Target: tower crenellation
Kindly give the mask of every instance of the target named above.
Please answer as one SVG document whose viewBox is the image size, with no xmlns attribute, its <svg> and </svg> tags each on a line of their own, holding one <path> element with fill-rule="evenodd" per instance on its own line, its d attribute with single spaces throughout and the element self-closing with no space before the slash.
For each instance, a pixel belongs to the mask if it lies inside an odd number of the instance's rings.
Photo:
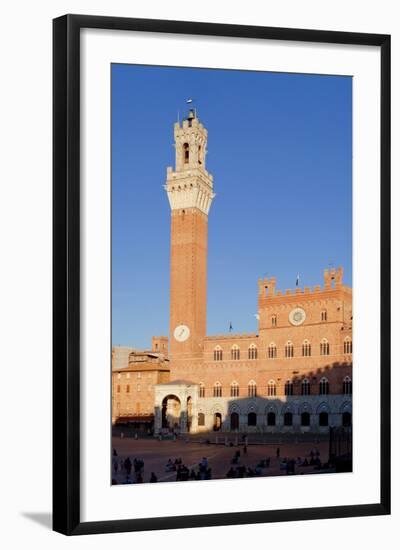
<svg viewBox="0 0 400 550">
<path fill-rule="evenodd" d="M 207 146 L 207 131 L 197 117 L 195 111 L 191 109 L 187 118 L 181 125 L 178 121 L 174 126 L 175 150 L 175 170 L 171 167 L 167 167 L 167 179 L 165 187 L 172 210 L 195 208 L 208 215 L 214 196 L 212 175 L 205 169 Z"/>
</svg>

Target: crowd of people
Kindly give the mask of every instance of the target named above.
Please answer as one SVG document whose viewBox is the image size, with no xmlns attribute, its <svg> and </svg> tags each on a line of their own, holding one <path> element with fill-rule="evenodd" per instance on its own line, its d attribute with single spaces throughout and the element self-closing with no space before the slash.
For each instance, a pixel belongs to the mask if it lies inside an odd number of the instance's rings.
<svg viewBox="0 0 400 550">
<path fill-rule="evenodd" d="M 280 458 L 280 447 L 276 448 L 276 458 L 280 471 L 285 471 L 287 475 L 299 473 L 304 473 L 296 469 L 312 466 L 316 470 L 326 469 L 330 467 L 329 463 L 321 463 L 320 454 L 319 450 L 315 448 L 310 451 L 309 455 L 303 458 L 299 456 L 296 458 L 284 457 Z M 251 467 L 241 464 L 241 450 L 236 450 L 231 461 L 231 466 L 226 474 L 226 478 L 236 478 L 266 476 L 266 470 L 271 466 L 271 457 L 267 456 L 266 458 L 260 460 L 255 467 Z M 243 454 L 247 454 L 247 445 L 243 446 Z"/>
<path fill-rule="evenodd" d="M 190 469 L 183 463 L 181 458 L 177 458 L 173 462 L 171 458 L 167 461 L 165 469 L 166 472 L 176 472 L 176 481 L 201 480 L 208 480 L 212 479 L 212 471 L 208 463 L 208 459 L 203 456 L 197 467 L 191 468 Z"/>
<path fill-rule="evenodd" d="M 271 466 L 271 457 L 267 456 L 259 460 L 254 467 L 243 463 L 243 457 L 248 464 L 248 448 L 246 441 L 240 449 L 236 449 L 230 461 L 230 466 L 225 475 L 226 479 L 263 476 L 268 475 L 268 470 Z M 316 470 L 321 470 L 329 468 L 329 463 L 322 463 L 319 450 L 315 448 L 311 449 L 308 455 L 304 457 L 281 457 L 280 447 L 276 447 L 275 459 L 272 465 L 288 475 L 300 474 L 304 472 L 303 468 L 312 467 Z M 141 458 L 119 458 L 117 451 L 113 448 L 113 475 L 112 484 L 120 484 L 145 483 L 144 462 Z M 176 474 L 176 476 L 167 476 L 169 480 L 174 477 L 176 481 L 201 480 L 212 480 L 212 471 L 207 457 L 203 456 L 197 465 L 189 467 L 185 465 L 180 457 L 174 459 L 169 458 L 165 466 L 165 473 L 170 474 Z M 159 481 L 155 472 L 151 472 L 147 482 L 154 483 Z"/>
<path fill-rule="evenodd" d="M 144 460 L 135 457 L 132 461 L 129 456 L 124 459 L 119 459 L 116 449 L 113 449 L 113 471 L 112 484 L 115 485 L 119 483 L 117 478 L 119 477 L 123 479 L 122 483 L 125 484 L 140 483 L 144 483 Z M 148 481 L 151 483 L 157 482 L 158 478 L 154 472 L 152 472 Z"/>
</svg>

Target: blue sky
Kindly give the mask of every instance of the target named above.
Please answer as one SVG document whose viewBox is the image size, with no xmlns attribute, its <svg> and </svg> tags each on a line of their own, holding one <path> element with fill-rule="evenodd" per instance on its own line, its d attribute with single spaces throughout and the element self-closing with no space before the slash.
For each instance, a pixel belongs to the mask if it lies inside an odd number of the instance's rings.
<svg viewBox="0 0 400 550">
<path fill-rule="evenodd" d="M 207 334 L 227 333 L 231 321 L 235 333 L 256 331 L 257 282 L 258 276 L 276 276 L 278 289 L 295 288 L 296 274 L 300 273 L 300 286 L 322 284 L 324 267 L 343 265 L 344 283 L 351 285 L 352 247 L 352 83 L 351 77 L 120 65 L 112 65 L 112 345 L 130 345 L 141 348 L 149 348 L 152 335 L 169 335 L 169 265 L 170 209 L 165 191 L 166 167 L 174 164 L 173 127 L 179 110 L 181 117 L 187 113 L 185 99 L 194 97 L 199 118 L 208 130 L 207 168 L 213 175 L 216 195 L 209 214 Z"/>
</svg>

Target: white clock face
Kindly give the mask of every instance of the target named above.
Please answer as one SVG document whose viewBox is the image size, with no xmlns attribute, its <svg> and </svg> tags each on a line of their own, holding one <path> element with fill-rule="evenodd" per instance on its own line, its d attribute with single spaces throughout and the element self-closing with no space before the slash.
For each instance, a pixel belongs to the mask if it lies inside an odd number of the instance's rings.
<svg viewBox="0 0 400 550">
<path fill-rule="evenodd" d="M 189 328 L 185 325 L 179 325 L 175 328 L 174 332 L 174 336 L 175 340 L 179 342 L 183 342 L 187 340 L 190 336 L 190 332 Z"/>
<path fill-rule="evenodd" d="M 289 320 L 292 325 L 297 326 L 301 325 L 305 321 L 306 317 L 305 311 L 301 308 L 295 308 L 290 312 L 289 316 Z"/>
</svg>

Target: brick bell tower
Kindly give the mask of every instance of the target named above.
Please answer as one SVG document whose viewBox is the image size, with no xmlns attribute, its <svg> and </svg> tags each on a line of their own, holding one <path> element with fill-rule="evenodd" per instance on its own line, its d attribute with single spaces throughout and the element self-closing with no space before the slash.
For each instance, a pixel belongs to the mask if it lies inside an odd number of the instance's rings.
<svg viewBox="0 0 400 550">
<path fill-rule="evenodd" d="M 203 351 L 203 342 L 206 335 L 206 283 L 207 261 L 208 213 L 214 196 L 212 175 L 206 171 L 205 166 L 207 139 L 207 131 L 199 120 L 194 109 L 190 109 L 187 119 L 183 120 L 182 125 L 178 122 L 174 125 L 175 148 L 176 152 L 175 170 L 171 167 L 167 167 L 167 178 L 165 187 L 171 209 L 170 310 L 170 351 L 172 360 L 200 357 Z"/>
</svg>

